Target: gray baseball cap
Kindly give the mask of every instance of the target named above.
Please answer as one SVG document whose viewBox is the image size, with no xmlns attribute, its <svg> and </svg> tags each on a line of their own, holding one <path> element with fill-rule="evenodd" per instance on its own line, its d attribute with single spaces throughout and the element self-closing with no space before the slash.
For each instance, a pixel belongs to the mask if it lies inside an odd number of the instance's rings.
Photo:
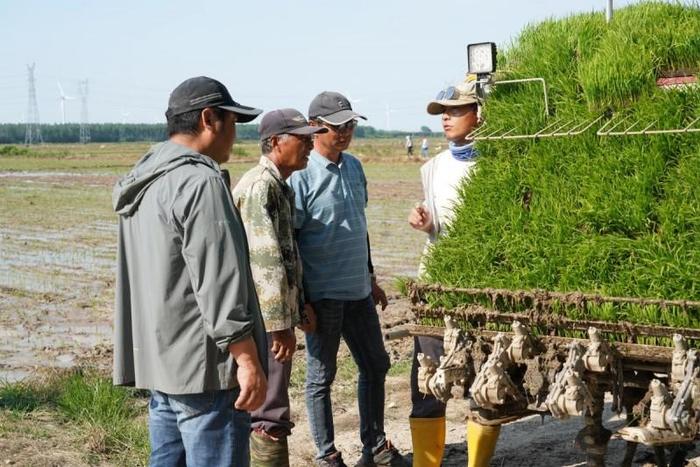
<svg viewBox="0 0 700 467">
<path fill-rule="evenodd" d="M 302 113 L 295 109 L 287 108 L 270 111 L 264 115 L 259 126 L 260 139 L 263 140 L 271 136 L 283 134 L 309 135 L 328 132 L 328 129 L 322 126 L 310 126 Z"/>
<path fill-rule="evenodd" d="M 217 107 L 234 113 L 237 117 L 237 122 L 242 123 L 250 122 L 262 113 L 261 109 L 242 105 L 234 101 L 226 87 L 220 81 L 204 76 L 200 76 L 186 80 L 175 88 L 170 95 L 169 104 L 166 113 L 167 118 L 195 110 L 200 110 L 209 107 Z"/>
<path fill-rule="evenodd" d="M 338 92 L 324 91 L 315 97 L 312 101 L 309 107 L 309 119 L 319 119 L 333 125 L 341 125 L 351 120 L 359 118 L 366 120 L 366 117 L 357 113 L 352 110 L 352 106 L 347 98 Z"/>
</svg>

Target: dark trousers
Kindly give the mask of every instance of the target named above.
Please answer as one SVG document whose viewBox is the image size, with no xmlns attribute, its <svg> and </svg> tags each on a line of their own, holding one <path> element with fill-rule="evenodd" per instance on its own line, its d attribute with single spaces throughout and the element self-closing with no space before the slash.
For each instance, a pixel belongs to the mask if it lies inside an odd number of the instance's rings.
<svg viewBox="0 0 700 467">
<path fill-rule="evenodd" d="M 414 418 L 437 418 L 444 417 L 446 412 L 446 405 L 431 395 L 425 395 L 419 391 L 417 378 L 419 365 L 416 354 L 421 353 L 432 358 L 438 364 L 440 356 L 444 355 L 443 339 L 434 337 L 424 336 L 414 336 L 414 349 L 410 381 L 411 385 L 412 410 L 410 416 Z"/>
<path fill-rule="evenodd" d="M 380 324 L 373 300 L 370 296 L 365 299 L 356 301 L 345 301 L 325 299 L 312 304 L 317 316 L 317 332 L 306 335 L 307 353 L 306 403 L 310 426 L 314 441 L 318 450 L 317 459 L 323 458 L 335 452 L 333 415 L 331 399 L 331 386 L 335 378 L 337 369 L 337 354 L 341 336 L 345 341 L 359 370 L 358 383 L 358 401 L 360 421 L 360 436 L 363 446 L 363 453 L 367 455 L 381 447 L 386 440 L 384 429 L 385 376 L 390 366 L 390 359 L 384 347 Z"/>
<path fill-rule="evenodd" d="M 276 437 L 289 436 L 294 425 L 290 419 L 290 407 L 288 389 L 290 381 L 292 361 L 281 363 L 275 359 L 271 349 L 272 345 L 271 333 L 267 333 L 268 349 L 268 371 L 266 400 L 260 408 L 251 413 L 251 426 L 252 430 L 261 429 Z"/>
</svg>

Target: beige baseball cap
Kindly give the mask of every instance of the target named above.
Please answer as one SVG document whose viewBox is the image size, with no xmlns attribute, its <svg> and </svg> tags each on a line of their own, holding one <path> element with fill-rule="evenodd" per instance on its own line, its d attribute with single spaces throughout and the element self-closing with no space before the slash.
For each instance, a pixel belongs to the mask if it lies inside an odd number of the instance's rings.
<svg viewBox="0 0 700 467">
<path fill-rule="evenodd" d="M 438 115 L 443 113 L 446 107 L 454 107 L 477 103 L 481 103 L 477 94 L 476 81 L 476 76 L 472 75 L 468 75 L 465 81 L 455 86 L 451 86 L 440 91 L 434 100 L 429 102 L 427 108 L 427 112 L 432 115 Z"/>
</svg>

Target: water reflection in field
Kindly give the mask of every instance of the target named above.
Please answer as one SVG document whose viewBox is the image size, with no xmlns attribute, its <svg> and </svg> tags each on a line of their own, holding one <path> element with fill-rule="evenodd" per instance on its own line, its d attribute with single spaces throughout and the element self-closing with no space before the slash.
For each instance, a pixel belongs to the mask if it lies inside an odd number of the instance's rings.
<svg viewBox="0 0 700 467">
<path fill-rule="evenodd" d="M 116 248 L 116 217 L 111 212 L 109 200 L 114 176 L 88 173 L 37 171 L 1 172 L 0 189 L 8 205 L 0 209 L 0 379 L 15 380 L 28 376 L 36 367 L 69 367 L 98 344 L 109 345 L 111 340 L 111 315 Z M 369 162 L 366 166 L 369 185 L 370 199 L 367 213 L 375 268 L 383 285 L 391 292 L 395 292 L 394 276 L 414 276 L 425 236 L 409 228 L 405 218 L 420 192 L 417 166 L 403 167 L 398 171 L 390 164 Z M 235 166 L 234 179 L 245 167 Z"/>
</svg>

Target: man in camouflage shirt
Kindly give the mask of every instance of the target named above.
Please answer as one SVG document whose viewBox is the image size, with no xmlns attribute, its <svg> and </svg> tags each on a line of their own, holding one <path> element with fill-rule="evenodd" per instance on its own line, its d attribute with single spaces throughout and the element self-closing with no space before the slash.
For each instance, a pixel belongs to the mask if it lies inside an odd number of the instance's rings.
<svg viewBox="0 0 700 467">
<path fill-rule="evenodd" d="M 267 331 L 269 359 L 268 389 L 264 405 L 252 413 L 251 458 L 253 466 L 289 466 L 287 437 L 293 426 L 290 417 L 288 390 L 291 372 L 291 361 L 296 343 L 293 327 L 298 326 L 310 333 L 315 323 L 313 311 L 308 305 L 304 308 L 301 273 L 301 263 L 294 235 L 294 192 L 284 181 L 295 171 L 305 168 L 313 145 L 312 134 L 329 131 L 323 127 L 310 127 L 302 114 L 294 109 L 281 109 L 269 112 L 262 120 L 259 129 L 263 154 L 258 165 L 243 175 L 233 191 L 233 199 L 239 210 L 246 230 L 250 251 L 250 263 L 263 317 Z"/>
</svg>

